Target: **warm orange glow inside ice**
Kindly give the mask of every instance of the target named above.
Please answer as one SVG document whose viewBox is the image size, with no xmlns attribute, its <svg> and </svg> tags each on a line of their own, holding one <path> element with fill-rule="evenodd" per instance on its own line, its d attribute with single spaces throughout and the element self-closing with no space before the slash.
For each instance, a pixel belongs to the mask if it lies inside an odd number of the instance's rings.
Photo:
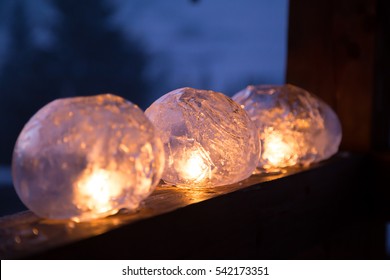
<svg viewBox="0 0 390 280">
<path fill-rule="evenodd" d="M 200 153 L 197 151 L 191 151 L 189 154 L 188 158 L 183 161 L 181 170 L 180 171 L 182 177 L 187 180 L 196 183 L 198 183 L 202 181 L 207 177 L 209 170 L 209 168 L 205 161 L 202 157 Z"/>
<path fill-rule="evenodd" d="M 292 137 L 289 138 L 285 137 L 279 132 L 272 131 L 265 136 L 264 141 L 264 152 L 262 158 L 268 161 L 269 165 L 265 166 L 266 169 L 269 168 L 285 167 L 295 165 L 298 159 L 298 145 L 296 144 L 297 140 Z"/>
<path fill-rule="evenodd" d="M 96 213 L 103 213 L 108 211 L 112 209 L 111 202 L 111 198 L 118 196 L 122 191 L 121 178 L 114 173 L 103 169 L 94 169 L 91 174 L 84 175 L 77 183 L 79 193 L 78 198 L 78 203 L 86 206 L 90 209 L 94 209 Z"/>
</svg>

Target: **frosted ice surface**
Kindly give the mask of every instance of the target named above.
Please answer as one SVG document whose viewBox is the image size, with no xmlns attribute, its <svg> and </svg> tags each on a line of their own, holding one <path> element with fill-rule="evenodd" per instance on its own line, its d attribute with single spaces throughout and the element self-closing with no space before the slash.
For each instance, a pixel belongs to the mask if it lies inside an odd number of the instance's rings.
<svg viewBox="0 0 390 280">
<path fill-rule="evenodd" d="M 140 202 L 152 192 L 159 181 L 163 170 L 164 154 L 161 141 L 156 134 L 153 126 L 140 109 L 132 103 L 114 95 L 105 94 L 89 97 L 81 97 L 58 99 L 48 104 L 38 111 L 26 124 L 19 136 L 14 150 L 12 167 L 14 185 L 19 196 L 26 206 L 41 217 L 60 219 L 87 220 L 114 214 L 121 208 L 136 209 Z"/>
<path fill-rule="evenodd" d="M 260 151 L 256 128 L 245 111 L 236 103 L 226 96 L 218 92 L 188 88 L 182 88 L 170 92 L 158 99 L 144 112 L 160 133 L 164 145 L 166 158 L 165 169 L 163 175 L 163 180 L 170 184 L 195 186 L 204 185 L 218 186 L 234 183 L 249 177 L 255 169 L 258 161 Z"/>
<path fill-rule="evenodd" d="M 299 164 L 306 165 L 326 159 L 335 154 L 338 150 L 342 135 L 341 126 L 337 116 L 330 107 L 317 97 L 303 89 L 289 84 L 281 86 L 266 85 L 250 86 L 234 95 L 232 99 L 243 106 L 257 126 L 262 147 L 262 152 L 258 167 L 262 169 L 275 169 Z"/>
</svg>

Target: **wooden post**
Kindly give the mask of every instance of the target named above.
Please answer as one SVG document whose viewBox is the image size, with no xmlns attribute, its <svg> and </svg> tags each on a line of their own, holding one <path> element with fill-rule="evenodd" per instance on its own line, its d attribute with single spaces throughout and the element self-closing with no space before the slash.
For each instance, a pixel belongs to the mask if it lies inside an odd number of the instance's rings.
<svg viewBox="0 0 390 280">
<path fill-rule="evenodd" d="M 377 151 L 381 152 L 385 151 L 390 152 L 390 79 L 390 16 L 390 2 L 387 0 L 377 0 L 377 16 L 378 18 L 376 56 L 376 69 L 375 73 L 376 77 L 374 104 L 373 108 L 374 112 L 373 119 L 373 148 Z M 385 158 L 389 159 L 388 152 L 385 157 Z"/>
<path fill-rule="evenodd" d="M 343 129 L 342 149 L 346 149 L 358 151 L 368 151 L 371 147 L 372 111 L 374 92 L 374 73 L 376 22 L 376 0 L 290 0 L 289 35 L 287 72 L 287 82 L 300 86 L 319 96 L 334 108 L 340 118 Z"/>
</svg>

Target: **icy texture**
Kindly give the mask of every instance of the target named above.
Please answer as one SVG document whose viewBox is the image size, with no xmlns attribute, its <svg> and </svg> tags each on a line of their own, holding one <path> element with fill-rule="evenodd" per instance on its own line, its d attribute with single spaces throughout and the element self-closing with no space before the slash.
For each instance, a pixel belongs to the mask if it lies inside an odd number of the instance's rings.
<svg viewBox="0 0 390 280">
<path fill-rule="evenodd" d="M 14 185 L 19 196 L 26 206 L 41 217 L 60 219 L 72 219 L 76 221 L 88 220 L 113 214 L 122 208 L 135 209 L 154 189 L 163 174 L 164 154 L 161 140 L 157 137 L 153 126 L 140 109 L 135 105 L 117 96 L 105 94 L 89 97 L 77 97 L 56 100 L 46 105 L 33 116 L 25 126 L 20 134 L 15 146 L 12 165 Z"/>
<path fill-rule="evenodd" d="M 280 167 L 285 167 L 297 164 L 307 165 L 311 163 L 320 161 L 328 158 L 337 152 L 342 136 L 341 125 L 336 115 L 329 106 L 318 98 L 301 88 L 288 84 L 281 86 L 264 85 L 254 86 L 250 86 L 234 95 L 232 99 L 240 104 L 247 112 L 258 128 L 259 135 L 262 146 L 262 152 L 258 167 L 262 169 L 276 169 Z"/>
<path fill-rule="evenodd" d="M 147 109 L 145 113 L 160 132 L 165 150 L 165 169 L 162 178 L 168 183 L 179 185 L 199 186 L 210 185 L 215 186 L 231 184 L 249 177 L 255 169 L 259 158 L 259 141 L 256 132 L 256 128 L 245 111 L 236 103 L 226 96 L 217 92 L 187 88 L 181 88 L 168 93 L 157 100 Z"/>
</svg>

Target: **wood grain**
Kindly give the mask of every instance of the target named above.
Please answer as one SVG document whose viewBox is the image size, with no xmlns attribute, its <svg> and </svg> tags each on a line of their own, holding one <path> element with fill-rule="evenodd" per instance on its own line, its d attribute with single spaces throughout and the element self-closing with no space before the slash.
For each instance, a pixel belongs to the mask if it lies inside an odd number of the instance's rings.
<svg viewBox="0 0 390 280">
<path fill-rule="evenodd" d="M 332 159 L 305 169 L 290 169 L 286 173 L 274 175 L 255 175 L 246 180 L 234 185 L 215 188 L 186 189 L 169 186 L 159 186 L 155 192 L 136 213 L 124 213 L 87 223 L 76 223 L 40 219 L 30 212 L 26 212 L 0 219 L 0 255 L 2 259 L 17 258 L 62 259 L 265 259 L 305 258 L 305 252 L 318 245 L 322 249 L 318 256 L 325 257 L 332 246 L 329 239 L 351 220 L 355 224 L 355 217 L 359 217 L 359 223 L 363 224 L 361 212 L 361 190 L 366 182 L 364 177 L 357 177 L 356 174 L 363 174 L 364 157 L 341 154 Z M 362 242 L 357 244 L 348 256 L 355 258 L 367 257 L 363 248 L 366 243 Z M 364 229 L 359 235 L 366 236 Z"/>
<path fill-rule="evenodd" d="M 358 151 L 368 151 L 371 147 L 372 111 L 375 83 L 375 73 L 374 69 L 375 63 L 376 29 L 376 0 L 320 0 L 316 1 L 304 0 L 290 0 L 288 53 L 287 74 L 286 78 L 287 82 L 300 86 L 319 96 L 334 108 L 340 118 L 343 129 L 342 149 Z"/>
</svg>

